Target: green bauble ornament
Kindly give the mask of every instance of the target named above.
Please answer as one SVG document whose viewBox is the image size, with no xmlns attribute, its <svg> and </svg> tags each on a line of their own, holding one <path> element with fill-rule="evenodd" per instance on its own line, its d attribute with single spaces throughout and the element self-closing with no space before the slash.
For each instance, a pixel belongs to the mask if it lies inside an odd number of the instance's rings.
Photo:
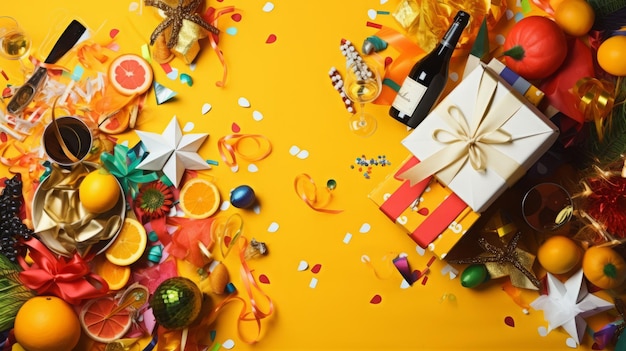
<svg viewBox="0 0 626 351">
<path fill-rule="evenodd" d="M 194 322 L 199 315 L 202 305 L 202 293 L 194 282 L 187 278 L 181 277 L 173 277 L 164 281 L 159 285 L 150 299 L 149 304 L 153 311 L 153 314 L 158 324 L 165 328 L 173 330 L 185 328 Z"/>
</svg>

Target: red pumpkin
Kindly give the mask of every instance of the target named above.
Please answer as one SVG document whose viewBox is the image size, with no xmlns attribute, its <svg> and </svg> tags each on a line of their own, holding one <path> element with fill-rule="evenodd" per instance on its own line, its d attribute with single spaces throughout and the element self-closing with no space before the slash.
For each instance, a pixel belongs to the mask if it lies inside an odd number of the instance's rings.
<svg viewBox="0 0 626 351">
<path fill-rule="evenodd" d="M 506 37 L 503 47 L 505 58 L 505 64 L 512 70 L 527 80 L 543 79 L 549 76 L 556 71 L 565 60 L 567 53 L 567 43 L 565 35 L 561 28 L 554 21 L 542 16 L 529 16 L 521 20 L 514 25 Z"/>
</svg>

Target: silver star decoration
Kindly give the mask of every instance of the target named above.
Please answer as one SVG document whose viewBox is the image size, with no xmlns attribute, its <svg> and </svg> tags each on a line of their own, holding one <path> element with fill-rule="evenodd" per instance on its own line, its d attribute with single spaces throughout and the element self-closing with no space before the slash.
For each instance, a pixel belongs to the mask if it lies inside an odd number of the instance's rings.
<svg viewBox="0 0 626 351">
<path fill-rule="evenodd" d="M 148 155 L 137 167 L 137 169 L 157 171 L 162 171 L 175 187 L 179 187 L 178 186 L 186 169 L 197 170 L 202 170 L 211 168 L 202 157 L 197 154 L 197 151 L 208 136 L 208 133 L 183 134 L 175 115 L 162 133 L 162 134 L 140 131 L 135 131 L 147 149 Z"/>
<path fill-rule="evenodd" d="M 573 275 L 564 283 L 550 273 L 547 274 L 548 286 L 548 295 L 542 295 L 529 304 L 535 309 L 544 311 L 544 318 L 548 323 L 548 332 L 558 327 L 562 326 L 569 335 L 575 340 L 580 343 L 584 335 L 586 326 L 585 318 L 607 310 L 612 308 L 613 304 L 594 295 L 589 293 L 586 285 L 583 281 L 583 272 L 581 268 L 578 272 Z"/>
</svg>

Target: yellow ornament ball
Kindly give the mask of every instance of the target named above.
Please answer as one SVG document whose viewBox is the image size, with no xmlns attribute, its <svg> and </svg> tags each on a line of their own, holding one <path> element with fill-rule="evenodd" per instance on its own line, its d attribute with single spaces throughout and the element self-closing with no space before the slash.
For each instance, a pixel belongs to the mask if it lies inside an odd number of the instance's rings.
<svg viewBox="0 0 626 351">
<path fill-rule="evenodd" d="M 554 274 L 561 274 L 568 273 L 579 265 L 583 256 L 583 250 L 573 240 L 565 236 L 559 235 L 554 235 L 542 243 L 538 249 L 537 258 L 541 266 L 548 272 Z"/>
<path fill-rule="evenodd" d="M 93 171 L 92 171 L 85 176 L 79 186 L 79 198 L 82 205 L 86 210 L 92 213 L 103 213 L 112 209 L 117 204 L 121 191 L 121 189 L 115 177 L 104 169 L 98 169 Z"/>
<path fill-rule="evenodd" d="M 564 32 L 575 37 L 579 37 L 587 34 L 593 26 L 595 19 L 595 12 L 586 0 L 562 0 L 555 9 L 554 16 L 555 21 Z"/>
<path fill-rule="evenodd" d="M 597 52 L 597 57 L 598 63 L 603 70 L 612 75 L 617 76 L 626 76 L 626 36 L 622 35 L 616 35 L 603 41 L 600 45 Z"/>
</svg>

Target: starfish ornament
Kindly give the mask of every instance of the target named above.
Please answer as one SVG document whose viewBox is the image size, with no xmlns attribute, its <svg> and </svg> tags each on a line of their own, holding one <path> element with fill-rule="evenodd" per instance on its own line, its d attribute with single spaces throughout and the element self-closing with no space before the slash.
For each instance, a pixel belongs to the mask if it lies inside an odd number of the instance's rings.
<svg viewBox="0 0 626 351">
<path fill-rule="evenodd" d="M 489 243 L 483 236 L 477 240 L 479 244 L 489 255 L 483 255 L 471 258 L 452 260 L 448 262 L 460 264 L 496 263 L 500 265 L 512 265 L 515 269 L 521 273 L 537 288 L 541 287 L 541 282 L 531 271 L 534 258 L 527 257 L 526 252 L 517 247 L 522 231 L 518 231 L 508 243 L 505 247 L 500 247 Z"/>
<path fill-rule="evenodd" d="M 548 295 L 542 295 L 529 304 L 536 310 L 544 310 L 544 318 L 548 323 L 548 332 L 558 327 L 562 326 L 569 335 L 579 343 L 582 339 L 585 333 L 586 325 L 585 318 L 607 310 L 612 308 L 613 304 L 594 295 L 589 293 L 586 285 L 583 281 L 583 272 L 581 268 L 564 283 L 550 273 L 547 274 L 548 288 Z"/>
<path fill-rule="evenodd" d="M 140 131 L 135 131 L 147 148 L 148 154 L 144 160 L 136 167 L 137 169 L 157 171 L 162 171 L 175 187 L 178 187 L 185 169 L 200 170 L 211 168 L 202 157 L 197 154 L 197 151 L 208 136 L 206 133 L 189 134 L 183 135 L 176 117 L 173 118 L 165 129 L 162 134 Z"/>
<path fill-rule="evenodd" d="M 167 43 L 167 47 L 171 49 L 178 43 L 178 36 L 183 25 L 183 20 L 188 20 L 198 25 L 204 29 L 214 34 L 219 34 L 219 29 L 205 21 L 196 11 L 202 0 L 191 0 L 187 5 L 183 5 L 185 0 L 178 0 L 178 5 L 175 7 L 170 6 L 161 0 L 145 0 L 145 5 L 155 7 L 165 12 L 166 17 L 155 29 L 151 35 L 150 40 L 150 44 L 153 46 L 159 34 L 163 32 L 166 28 L 171 27 L 171 35 Z"/>
</svg>

